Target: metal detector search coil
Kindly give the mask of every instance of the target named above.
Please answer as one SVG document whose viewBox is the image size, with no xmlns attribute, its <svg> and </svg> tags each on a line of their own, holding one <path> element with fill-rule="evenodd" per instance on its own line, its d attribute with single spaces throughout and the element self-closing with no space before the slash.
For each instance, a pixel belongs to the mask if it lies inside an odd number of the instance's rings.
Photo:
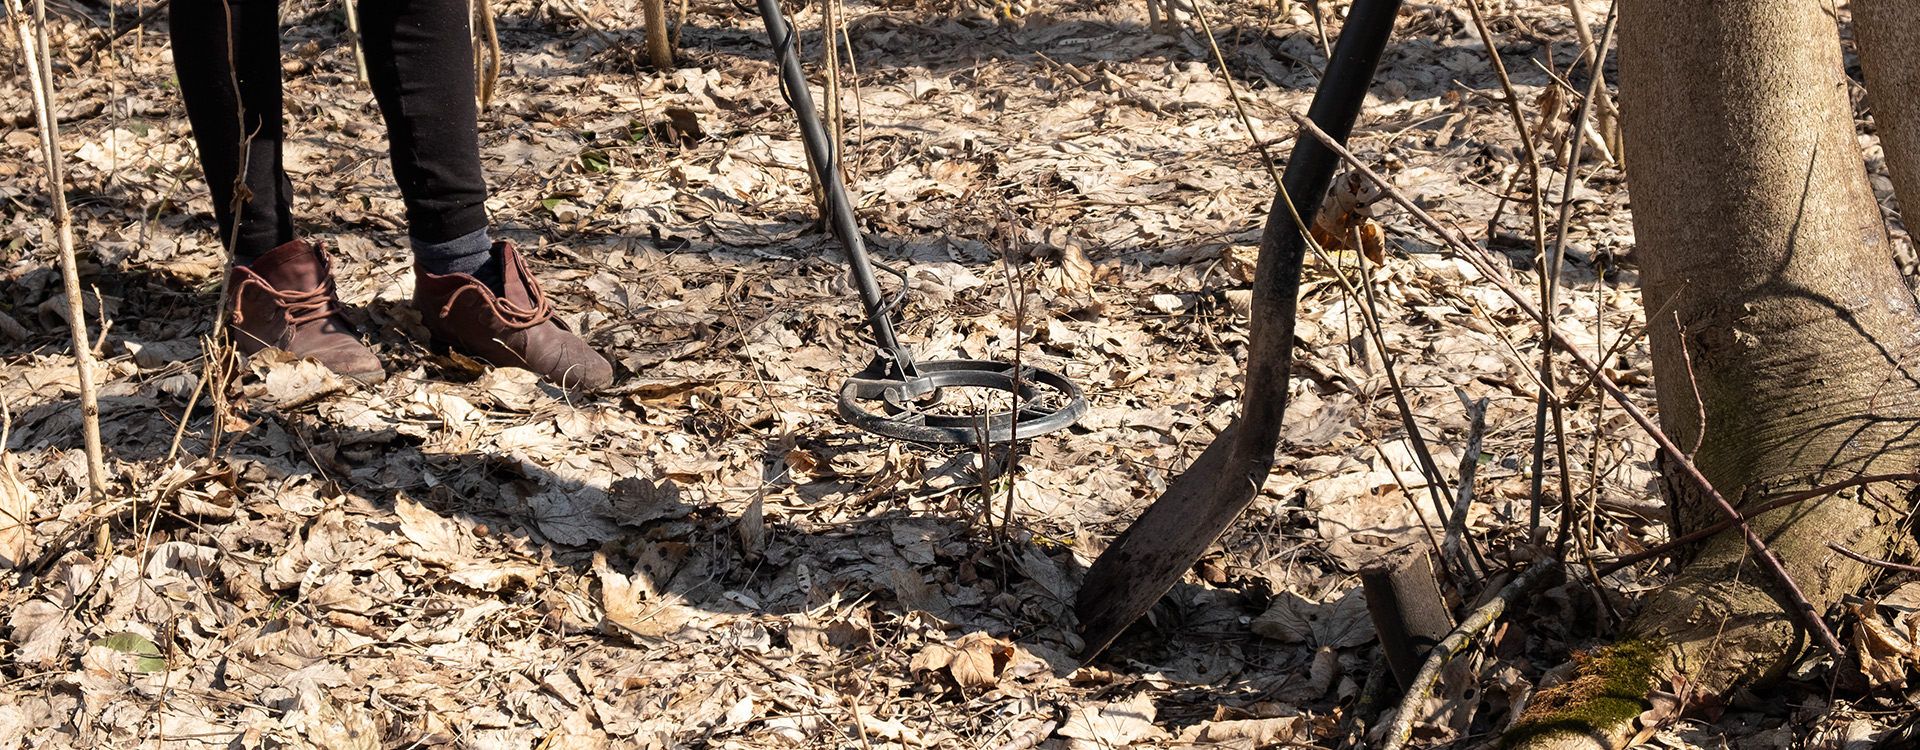
<svg viewBox="0 0 1920 750">
<path fill-rule="evenodd" d="M 1045 370 L 1023 367 L 1017 379 L 1012 365 L 995 361 L 973 360 L 948 360 L 917 363 L 917 377 L 868 379 L 855 375 L 842 383 L 838 411 L 845 420 L 863 430 L 888 437 L 923 442 L 958 444 L 1031 438 L 1073 425 L 1089 409 L 1080 389 L 1064 376 Z M 971 387 L 995 389 L 1013 394 L 1025 407 L 982 415 L 944 414 L 933 410 L 940 402 L 941 388 Z M 1054 409 L 1036 408 L 1030 405 L 1045 402 L 1049 395 L 1032 387 L 1037 384 L 1052 389 L 1065 404 Z M 878 403 L 884 412 L 872 412 L 861 402 Z"/>
<path fill-rule="evenodd" d="M 847 252 L 850 273 L 860 296 L 878 351 L 870 366 L 843 382 L 839 396 L 839 414 L 857 428 L 883 436 L 926 443 L 961 444 L 1031 438 L 1073 425 L 1088 411 L 1088 405 L 1080 389 L 1063 375 L 1042 369 L 983 360 L 950 360 L 915 363 L 907 350 L 899 344 L 889 316 L 894 306 L 883 298 L 838 169 L 832 145 L 820 123 L 795 47 L 793 35 L 779 8 L 779 0 L 757 0 L 780 68 L 781 94 L 795 111 L 810 164 L 823 189 L 829 220 Z M 945 388 L 981 388 L 1009 393 L 1014 407 L 986 414 L 945 413 L 939 408 Z"/>
</svg>

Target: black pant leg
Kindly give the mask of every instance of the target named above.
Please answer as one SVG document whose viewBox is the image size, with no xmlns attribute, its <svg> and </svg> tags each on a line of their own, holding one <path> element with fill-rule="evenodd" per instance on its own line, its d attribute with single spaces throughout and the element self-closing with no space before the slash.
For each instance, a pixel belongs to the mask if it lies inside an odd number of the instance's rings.
<svg viewBox="0 0 1920 750">
<path fill-rule="evenodd" d="M 373 0 L 358 4 L 370 82 L 387 124 L 393 170 L 405 203 L 411 238 L 441 244 L 487 227 L 485 208 L 486 188 L 479 158 L 474 73 L 467 0 Z"/>
<path fill-rule="evenodd" d="M 210 192 L 222 242 L 241 260 L 250 259 L 294 238 L 291 210 L 292 189 L 282 163 L 282 98 L 277 0 L 173 0 L 169 10 L 169 29 L 177 75 Z M 243 199 L 235 212 L 235 184 L 244 164 Z M 243 149 L 246 134 L 253 138 Z"/>
</svg>

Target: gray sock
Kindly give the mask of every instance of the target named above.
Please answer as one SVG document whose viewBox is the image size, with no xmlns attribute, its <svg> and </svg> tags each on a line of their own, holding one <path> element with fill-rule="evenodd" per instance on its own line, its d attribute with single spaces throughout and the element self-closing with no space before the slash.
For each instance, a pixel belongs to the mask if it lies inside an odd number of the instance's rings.
<svg viewBox="0 0 1920 750">
<path fill-rule="evenodd" d="M 483 282 L 497 294 L 502 293 L 504 275 L 499 262 L 491 252 L 492 242 L 485 227 L 447 242 L 430 243 L 412 237 L 411 242 L 415 258 L 425 270 L 436 275 L 463 273 L 471 275 Z"/>
</svg>

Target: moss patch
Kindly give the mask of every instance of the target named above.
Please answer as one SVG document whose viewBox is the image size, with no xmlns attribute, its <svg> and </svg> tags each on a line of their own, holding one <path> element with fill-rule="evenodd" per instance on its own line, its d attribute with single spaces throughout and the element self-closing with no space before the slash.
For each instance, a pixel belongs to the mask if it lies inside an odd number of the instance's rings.
<svg viewBox="0 0 1920 750">
<path fill-rule="evenodd" d="M 1652 642 L 1630 639 L 1589 654 L 1575 654 L 1575 677 L 1567 682 L 1536 694 L 1518 723 L 1502 736 L 1502 748 L 1522 747 L 1540 738 L 1560 734 L 1596 737 L 1608 736 L 1640 715 L 1645 709 L 1647 695 L 1654 682 L 1654 669 L 1660 650 Z"/>
</svg>

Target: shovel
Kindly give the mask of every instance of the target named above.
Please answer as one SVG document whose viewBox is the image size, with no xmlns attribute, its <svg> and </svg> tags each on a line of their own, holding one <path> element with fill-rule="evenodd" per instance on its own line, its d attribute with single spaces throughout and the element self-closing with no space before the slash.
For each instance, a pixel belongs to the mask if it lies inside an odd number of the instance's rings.
<svg viewBox="0 0 1920 750">
<path fill-rule="evenodd" d="M 1075 604 L 1085 644 L 1081 659 L 1089 661 L 1157 602 L 1251 503 L 1271 472 L 1286 404 L 1301 271 L 1307 246 L 1300 221 L 1312 221 L 1331 183 L 1339 157 L 1314 138 L 1298 138 L 1262 236 L 1254 286 L 1247 371 L 1241 413 L 1131 526 L 1118 536 L 1089 569 Z M 1344 144 L 1358 115 L 1391 31 L 1402 0 L 1355 0 L 1308 112 L 1310 120 Z"/>
</svg>

